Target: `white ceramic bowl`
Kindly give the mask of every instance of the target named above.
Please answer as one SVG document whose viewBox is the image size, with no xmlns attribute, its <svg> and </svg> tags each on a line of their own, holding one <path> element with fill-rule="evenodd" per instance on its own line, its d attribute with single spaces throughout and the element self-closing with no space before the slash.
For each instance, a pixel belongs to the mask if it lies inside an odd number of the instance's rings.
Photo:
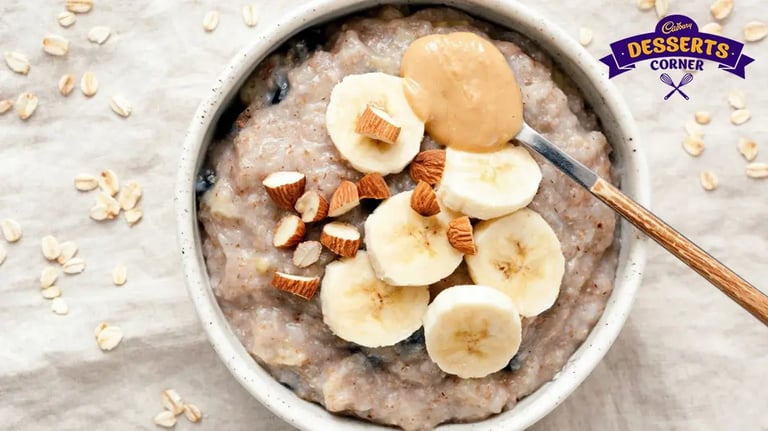
<svg viewBox="0 0 768 431">
<path fill-rule="evenodd" d="M 219 117 L 259 62 L 270 52 L 302 29 L 363 9 L 386 3 L 405 3 L 371 0 L 315 0 L 296 7 L 278 22 L 264 22 L 255 41 L 230 62 L 198 109 L 187 135 L 182 154 L 176 192 L 178 235 L 189 292 L 213 347 L 234 376 L 256 399 L 288 423 L 302 430 L 333 430 L 337 431 L 387 429 L 370 423 L 331 414 L 318 405 L 304 401 L 274 379 L 253 360 L 232 332 L 213 295 L 202 253 L 196 213 L 195 180 Z M 601 120 L 604 131 L 613 147 L 615 163 L 623 191 L 646 206 L 649 199 L 649 181 L 643 151 L 637 144 L 637 132 L 630 114 L 621 97 L 607 79 L 604 67 L 566 33 L 517 2 L 496 0 L 425 0 L 418 4 L 441 4 L 456 7 L 521 33 L 539 44 L 574 81 Z M 531 425 L 554 409 L 588 376 L 610 347 L 619 333 L 629 312 L 642 276 L 645 259 L 644 241 L 624 221 L 621 225 L 621 249 L 614 289 L 601 318 L 587 338 L 556 377 L 522 400 L 511 410 L 477 423 L 444 425 L 437 428 L 446 431 L 493 430 L 521 430 Z"/>
</svg>

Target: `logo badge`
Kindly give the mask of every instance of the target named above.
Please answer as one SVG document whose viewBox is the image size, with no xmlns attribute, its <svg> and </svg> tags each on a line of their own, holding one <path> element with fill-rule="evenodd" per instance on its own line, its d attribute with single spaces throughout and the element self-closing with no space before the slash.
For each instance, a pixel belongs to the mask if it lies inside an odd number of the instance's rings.
<svg viewBox="0 0 768 431">
<path fill-rule="evenodd" d="M 659 80 L 672 89 L 663 97 L 666 101 L 676 94 L 688 101 L 689 98 L 683 88 L 694 80 L 694 76 L 690 71 L 702 71 L 706 62 L 713 62 L 718 64 L 719 69 L 745 79 L 745 68 L 755 60 L 743 53 L 744 44 L 738 41 L 714 34 L 700 32 L 697 24 L 689 17 L 682 15 L 671 15 L 664 18 L 657 23 L 655 31 L 626 38 L 610 44 L 611 54 L 599 59 L 609 67 L 609 79 L 634 69 L 637 63 L 649 61 L 650 70 L 661 71 Z M 668 72 L 676 70 L 686 72 L 676 83 Z"/>
</svg>

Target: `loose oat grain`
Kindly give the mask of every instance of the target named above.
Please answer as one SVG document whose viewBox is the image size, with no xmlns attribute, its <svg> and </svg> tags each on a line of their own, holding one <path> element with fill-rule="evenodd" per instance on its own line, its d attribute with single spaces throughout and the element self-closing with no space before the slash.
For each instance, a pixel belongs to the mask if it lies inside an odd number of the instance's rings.
<svg viewBox="0 0 768 431">
<path fill-rule="evenodd" d="M 688 135 L 697 137 L 702 138 L 704 135 L 703 129 L 698 122 L 692 120 L 688 120 L 685 124 L 685 130 Z"/>
<path fill-rule="evenodd" d="M 582 46 L 586 46 L 590 44 L 592 42 L 593 36 L 593 32 L 591 28 L 585 27 L 581 27 L 579 30 L 579 42 Z"/>
<path fill-rule="evenodd" d="M 119 189 L 119 181 L 118 177 L 116 173 L 110 169 L 107 169 L 100 172 L 98 180 L 98 184 L 100 189 L 111 196 L 113 196 L 118 193 Z"/>
<path fill-rule="evenodd" d="M 0 244 L 0 265 L 2 265 L 7 257 L 7 252 L 4 246 Z"/>
<path fill-rule="evenodd" d="M 103 330 L 107 327 L 110 326 L 105 322 L 100 322 L 97 326 L 94 331 L 94 336 L 97 337 L 101 332 Z"/>
<path fill-rule="evenodd" d="M 712 17 L 718 20 L 722 20 L 726 18 L 731 12 L 733 8 L 733 0 L 717 0 L 711 5 L 710 10 Z"/>
<path fill-rule="evenodd" d="M 26 92 L 19 95 L 15 103 L 18 116 L 21 120 L 26 120 L 32 116 L 36 109 L 38 105 L 38 99 L 36 95 L 30 92 Z"/>
<path fill-rule="evenodd" d="M 52 299 L 51 305 L 51 309 L 55 314 L 60 315 L 66 315 L 69 310 L 68 306 L 62 297 L 57 297 Z"/>
<path fill-rule="evenodd" d="M 102 221 L 108 219 L 108 210 L 106 205 L 100 204 L 95 204 L 89 211 L 89 217 L 96 221 Z"/>
<path fill-rule="evenodd" d="M 731 107 L 735 109 L 741 109 L 745 108 L 745 97 L 743 93 L 739 90 L 731 90 L 728 94 L 728 101 Z"/>
<path fill-rule="evenodd" d="M 97 205 L 103 205 L 106 209 L 106 218 L 111 220 L 118 216 L 120 212 L 120 205 L 118 201 L 108 193 L 103 191 L 99 191 L 96 195 L 96 199 Z"/>
<path fill-rule="evenodd" d="M 128 225 L 132 227 L 136 224 L 142 219 L 143 215 L 143 211 L 139 208 L 135 208 L 125 211 L 125 218 Z"/>
<path fill-rule="evenodd" d="M 61 95 L 66 97 L 73 91 L 75 84 L 75 77 L 71 74 L 65 74 L 59 79 L 58 86 L 59 91 Z"/>
<path fill-rule="evenodd" d="M 65 241 L 60 244 L 61 252 L 57 259 L 57 262 L 62 265 L 74 257 L 77 253 L 78 247 L 76 243 L 72 241 Z"/>
<path fill-rule="evenodd" d="M 84 260 L 80 258 L 75 257 L 67 261 L 63 265 L 63 272 L 70 275 L 82 273 L 84 270 L 86 265 Z"/>
<path fill-rule="evenodd" d="M 173 389 L 167 389 L 161 392 L 161 397 L 162 403 L 165 409 L 171 412 L 176 416 L 182 414 L 184 411 L 184 405 L 183 401 L 181 397 L 177 391 Z"/>
<path fill-rule="evenodd" d="M 102 44 L 106 42 L 109 38 L 111 34 L 110 28 L 105 26 L 96 26 L 91 29 L 88 33 L 87 37 L 90 42 L 98 44 Z"/>
<path fill-rule="evenodd" d="M 80 83 L 80 88 L 83 94 L 88 97 L 92 97 L 98 91 L 99 85 L 98 80 L 92 72 L 85 72 L 81 78 Z"/>
<path fill-rule="evenodd" d="M 59 24 L 63 27 L 69 27 L 76 22 L 76 15 L 69 11 L 63 11 L 57 16 L 57 20 Z"/>
<path fill-rule="evenodd" d="M 17 241 L 21 238 L 22 234 L 22 230 L 20 224 L 16 221 L 12 219 L 4 219 L 0 224 L 0 228 L 6 241 L 13 243 Z"/>
<path fill-rule="evenodd" d="M 758 148 L 757 143 L 749 139 L 743 138 L 739 139 L 738 147 L 739 151 L 744 158 L 748 161 L 753 161 L 756 157 L 758 152 Z"/>
<path fill-rule="evenodd" d="M 752 21 L 745 24 L 743 29 L 744 37 L 745 41 L 750 42 L 756 42 L 761 40 L 768 36 L 768 24 L 758 21 Z"/>
<path fill-rule="evenodd" d="M 41 290 L 41 296 L 45 299 L 53 299 L 61 296 L 61 291 L 59 287 L 55 285 L 48 287 Z"/>
<path fill-rule="evenodd" d="M 141 197 L 143 191 L 142 187 L 138 182 L 134 181 L 129 181 L 124 184 L 119 193 L 117 199 L 120 205 L 123 210 L 129 210 L 134 208 Z"/>
<path fill-rule="evenodd" d="M 709 112 L 705 111 L 699 111 L 694 114 L 695 121 L 699 124 L 704 125 L 709 124 L 711 121 L 711 115 Z"/>
<path fill-rule="evenodd" d="M 682 144 L 685 151 L 690 155 L 696 157 L 700 155 L 704 151 L 705 147 L 705 144 L 701 137 L 689 135 L 684 138 Z"/>
<path fill-rule="evenodd" d="M 54 236 L 50 235 L 45 235 L 41 240 L 41 247 L 42 253 L 46 259 L 51 261 L 57 259 L 61 253 L 61 247 L 58 241 Z"/>
<path fill-rule="evenodd" d="M 66 0 L 65 6 L 67 10 L 76 13 L 87 13 L 92 9 L 93 5 L 93 0 Z"/>
<path fill-rule="evenodd" d="M 637 0 L 637 6 L 640 10 L 644 11 L 649 10 L 654 8 L 655 4 L 655 0 Z"/>
<path fill-rule="evenodd" d="M 256 10 L 257 8 L 255 4 L 250 4 L 243 7 L 242 14 L 244 23 L 249 27 L 253 27 L 257 25 L 258 21 L 257 11 Z"/>
<path fill-rule="evenodd" d="M 164 410 L 155 416 L 153 420 L 154 424 L 164 428 L 173 428 L 176 424 L 176 417 L 171 411 Z"/>
<path fill-rule="evenodd" d="M 750 120 L 751 116 L 751 112 L 747 109 L 737 109 L 731 113 L 730 118 L 731 123 L 735 125 L 740 125 L 745 123 Z"/>
<path fill-rule="evenodd" d="M 124 265 L 120 264 L 115 267 L 112 272 L 112 280 L 114 285 L 118 286 L 122 286 L 126 283 L 127 279 L 127 269 Z"/>
<path fill-rule="evenodd" d="M 52 266 L 48 266 L 43 269 L 39 279 L 41 289 L 47 288 L 51 286 L 55 283 L 58 278 L 59 274 L 58 268 Z"/>
<path fill-rule="evenodd" d="M 707 191 L 711 191 L 716 189 L 718 185 L 718 179 L 716 175 L 712 172 L 708 170 L 705 170 L 700 173 L 700 181 L 703 188 Z"/>
<path fill-rule="evenodd" d="M 195 423 L 199 423 L 202 419 L 202 414 L 199 408 L 193 404 L 184 404 L 184 415 L 190 422 Z"/>
<path fill-rule="evenodd" d="M 655 10 L 658 18 L 662 18 L 667 15 L 669 7 L 669 0 L 655 0 Z"/>
<path fill-rule="evenodd" d="M 64 56 L 68 53 L 69 45 L 69 41 L 65 38 L 61 36 L 53 34 L 50 34 L 44 37 L 42 42 L 43 50 L 47 53 L 54 56 Z"/>
<path fill-rule="evenodd" d="M 4 99 L 6 100 L 0 100 L 0 115 L 5 114 L 5 113 L 10 111 L 13 107 L 13 101 L 9 99 Z"/>
<path fill-rule="evenodd" d="M 124 335 L 120 327 L 111 325 L 108 325 L 96 334 L 96 337 L 97 344 L 102 351 L 108 351 L 112 350 L 118 346 L 122 340 Z"/>
<path fill-rule="evenodd" d="M 27 56 L 19 52 L 6 52 L 4 55 L 7 66 L 14 72 L 20 74 L 26 75 L 29 71 L 31 66 Z"/>
<path fill-rule="evenodd" d="M 120 116 L 126 118 L 130 116 L 132 111 L 132 107 L 130 103 L 126 99 L 120 95 L 115 95 L 110 98 L 110 106 L 111 110 Z"/>
<path fill-rule="evenodd" d="M 756 162 L 748 164 L 745 170 L 746 175 L 751 178 L 755 179 L 759 179 L 768 178 L 768 163 L 762 163 Z"/>
<path fill-rule="evenodd" d="M 210 11 L 204 16 L 203 23 L 203 27 L 206 32 L 211 32 L 215 30 L 218 25 L 219 19 L 219 11 Z"/>
<path fill-rule="evenodd" d="M 702 32 L 711 34 L 722 35 L 722 29 L 723 29 L 721 24 L 715 22 L 711 22 L 702 26 L 700 30 Z"/>
<path fill-rule="evenodd" d="M 91 191 L 97 188 L 99 184 L 99 180 L 95 176 L 88 174 L 79 174 L 75 177 L 74 182 L 75 188 L 80 191 Z"/>
</svg>

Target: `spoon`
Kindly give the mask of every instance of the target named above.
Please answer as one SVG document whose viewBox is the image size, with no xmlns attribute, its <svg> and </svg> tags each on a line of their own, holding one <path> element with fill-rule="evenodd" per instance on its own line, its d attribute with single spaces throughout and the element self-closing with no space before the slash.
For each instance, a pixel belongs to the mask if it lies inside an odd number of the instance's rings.
<svg viewBox="0 0 768 431">
<path fill-rule="evenodd" d="M 524 122 L 522 128 L 515 139 L 542 156 L 612 209 L 658 243 L 668 251 L 702 276 L 768 327 L 768 297 L 759 290 L 685 237 L 645 208 L 624 194 L 618 189 L 557 147 Z"/>
</svg>

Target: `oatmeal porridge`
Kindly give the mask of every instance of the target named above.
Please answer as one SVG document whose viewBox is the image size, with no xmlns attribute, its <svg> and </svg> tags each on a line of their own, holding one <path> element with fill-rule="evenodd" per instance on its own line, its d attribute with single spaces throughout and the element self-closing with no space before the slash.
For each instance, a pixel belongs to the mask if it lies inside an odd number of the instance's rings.
<svg viewBox="0 0 768 431">
<path fill-rule="evenodd" d="M 400 89 L 410 73 L 400 63 L 415 41 L 434 35 L 457 35 L 495 47 L 513 73 L 520 88 L 526 122 L 605 179 L 611 177 L 610 148 L 597 121 L 573 85 L 533 43 L 519 35 L 447 8 L 405 9 L 386 8 L 307 31 L 264 60 L 240 92 L 242 107 L 229 129 L 212 145 L 199 186 L 199 218 L 204 230 L 204 252 L 213 290 L 233 330 L 257 362 L 300 397 L 321 404 L 329 411 L 409 430 L 426 430 L 446 422 L 477 421 L 510 408 L 555 376 L 599 319 L 612 288 L 616 265 L 615 215 L 611 211 L 541 158 L 513 145 L 482 154 L 444 147 L 445 123 L 438 130 Z M 466 350 L 453 349 L 462 325 L 470 326 L 484 324 L 482 340 L 474 332 L 460 341 Z M 491 200 L 487 195 L 501 186 L 505 194 Z M 477 309 L 489 318 L 479 322 Z"/>
</svg>

